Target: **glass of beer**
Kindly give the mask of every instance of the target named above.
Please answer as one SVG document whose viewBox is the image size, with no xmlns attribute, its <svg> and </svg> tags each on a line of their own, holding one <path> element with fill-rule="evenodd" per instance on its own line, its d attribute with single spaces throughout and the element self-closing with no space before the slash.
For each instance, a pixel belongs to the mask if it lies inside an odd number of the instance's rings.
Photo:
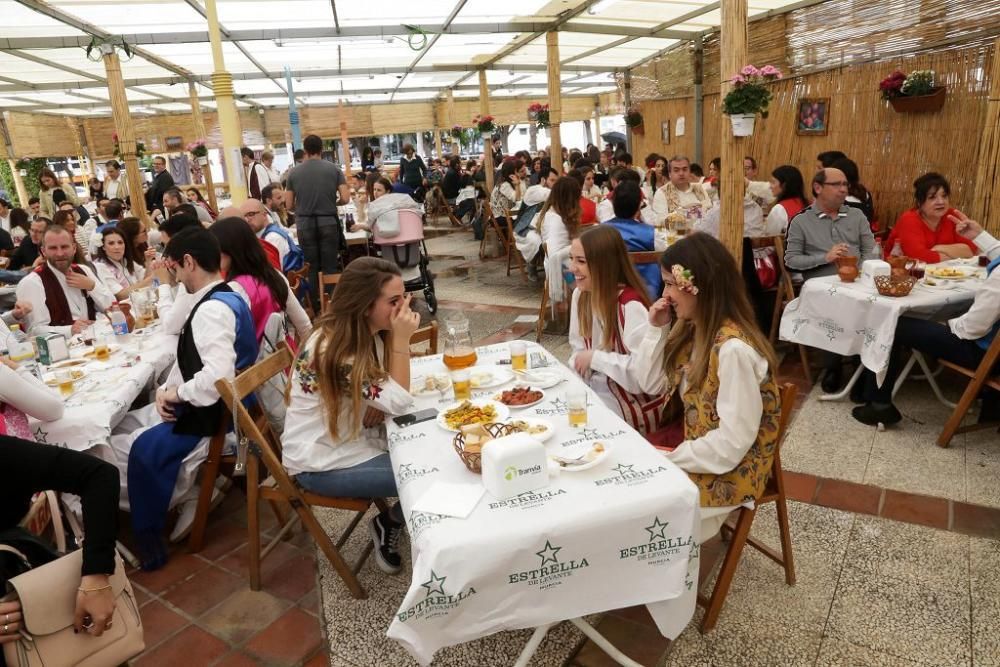
<svg viewBox="0 0 1000 667">
<path fill-rule="evenodd" d="M 568 417 L 569 425 L 573 427 L 584 427 L 587 423 L 587 390 L 583 387 L 569 387 L 566 393 L 566 399 L 568 410 Z"/>
<path fill-rule="evenodd" d="M 526 343 L 520 340 L 510 341 L 509 348 L 510 352 L 512 369 L 516 371 L 522 371 L 527 370 L 527 364 Z"/>
<path fill-rule="evenodd" d="M 467 368 L 453 370 L 451 374 L 455 401 L 461 401 L 471 399 L 471 371 Z"/>
<path fill-rule="evenodd" d="M 56 378 L 61 396 L 65 398 L 71 395 L 74 389 L 74 381 L 72 369 L 59 369 L 56 373 Z"/>
<path fill-rule="evenodd" d="M 96 359 L 102 361 L 107 361 L 110 357 L 110 338 L 104 335 L 100 335 L 95 338 L 94 349 Z"/>
</svg>

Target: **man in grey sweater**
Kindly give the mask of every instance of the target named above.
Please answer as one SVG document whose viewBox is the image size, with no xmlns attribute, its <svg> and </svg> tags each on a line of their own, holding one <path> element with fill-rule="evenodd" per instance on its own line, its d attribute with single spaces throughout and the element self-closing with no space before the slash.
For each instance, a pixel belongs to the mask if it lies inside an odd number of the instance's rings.
<svg viewBox="0 0 1000 667">
<path fill-rule="evenodd" d="M 824 168 L 816 173 L 811 185 L 815 199 L 812 205 L 803 210 L 790 221 L 786 239 L 785 264 L 790 270 L 801 272 L 804 279 L 836 274 L 837 270 L 836 260 L 841 257 L 853 256 L 858 258 L 859 267 L 863 261 L 874 257 L 875 241 L 868 221 L 860 210 L 845 205 L 848 188 L 847 178 L 842 171 L 832 168 Z M 837 391 L 842 383 L 842 358 L 835 353 L 823 352 L 825 372 L 822 382 L 822 389 L 829 393 Z"/>
<path fill-rule="evenodd" d="M 786 266 L 791 270 L 801 272 L 806 280 L 819 276 L 836 274 L 836 259 L 840 257 L 857 256 L 859 266 L 864 260 L 873 258 L 875 243 L 868 221 L 859 210 L 845 205 L 848 188 L 846 176 L 838 169 L 826 168 L 817 172 L 812 181 L 812 188 L 815 199 L 813 204 L 794 217 L 788 227 L 785 255 Z"/>
</svg>

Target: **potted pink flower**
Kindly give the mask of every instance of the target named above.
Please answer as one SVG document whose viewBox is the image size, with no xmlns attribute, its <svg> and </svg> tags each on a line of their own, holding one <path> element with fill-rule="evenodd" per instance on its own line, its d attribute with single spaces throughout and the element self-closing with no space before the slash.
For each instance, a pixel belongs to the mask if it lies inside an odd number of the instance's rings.
<svg viewBox="0 0 1000 667">
<path fill-rule="evenodd" d="M 490 138 L 495 130 L 496 129 L 495 118 L 490 115 L 477 115 L 473 120 L 473 124 L 484 138 Z"/>
<path fill-rule="evenodd" d="M 545 128 L 550 126 L 549 104 L 542 104 L 535 102 L 528 107 L 528 112 L 529 120 L 536 122 L 538 128 Z"/>
<path fill-rule="evenodd" d="M 193 156 L 198 164 L 203 166 L 208 163 L 208 149 L 204 139 L 199 139 L 190 143 L 186 146 L 186 150 Z"/>
<path fill-rule="evenodd" d="M 768 84 L 783 77 L 781 71 L 771 65 L 767 65 L 760 69 L 749 63 L 730 79 L 733 86 L 723 100 L 723 112 L 730 117 L 734 136 L 749 136 L 753 134 L 757 113 L 766 118 L 769 103 L 772 97 Z"/>
</svg>

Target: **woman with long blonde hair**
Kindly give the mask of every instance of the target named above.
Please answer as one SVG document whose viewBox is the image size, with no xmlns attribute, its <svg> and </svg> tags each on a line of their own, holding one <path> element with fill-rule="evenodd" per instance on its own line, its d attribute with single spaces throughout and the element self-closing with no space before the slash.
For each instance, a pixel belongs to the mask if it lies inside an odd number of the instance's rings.
<svg viewBox="0 0 1000 667">
<path fill-rule="evenodd" d="M 314 329 L 294 362 L 282 446 L 282 463 L 304 489 L 323 495 L 379 498 L 398 496 L 387 449 L 386 433 L 382 423 L 386 415 L 403 415 L 413 404 L 409 393 L 410 337 L 419 324 L 419 316 L 410 310 L 410 297 L 405 291 L 398 266 L 378 258 L 363 257 L 349 263 L 332 295 L 329 310 L 314 323 Z M 389 511 L 379 514 L 369 524 L 379 568 L 392 575 L 402 569 L 397 545 L 404 521 L 398 504 Z M 392 347 L 387 348 L 382 337 L 391 332 Z"/>
<path fill-rule="evenodd" d="M 674 446 L 666 455 L 692 478 L 701 491 L 702 541 L 716 533 L 730 511 L 759 497 L 769 476 L 777 439 L 781 399 L 773 376 L 778 367 L 772 347 L 758 328 L 737 266 L 732 256 L 718 240 L 704 233 L 694 233 L 671 245 L 660 258 L 664 285 L 663 295 L 649 310 L 650 329 L 635 353 L 649 362 L 636 368 L 636 381 L 646 393 L 676 395 L 683 408 L 683 433 L 659 441 Z"/>
<path fill-rule="evenodd" d="M 663 394 L 649 395 L 643 392 L 629 371 L 637 364 L 648 363 L 648 359 L 635 356 L 632 351 L 641 344 L 649 327 L 648 318 L 649 298 L 644 284 L 630 260 L 622 237 L 614 227 L 598 225 L 588 229 L 570 243 L 570 263 L 576 286 L 572 296 L 570 319 L 569 342 L 573 350 L 569 363 L 587 382 L 608 407 L 616 411 L 636 430 L 643 434 L 650 434 L 662 428 L 666 398 Z"/>
</svg>

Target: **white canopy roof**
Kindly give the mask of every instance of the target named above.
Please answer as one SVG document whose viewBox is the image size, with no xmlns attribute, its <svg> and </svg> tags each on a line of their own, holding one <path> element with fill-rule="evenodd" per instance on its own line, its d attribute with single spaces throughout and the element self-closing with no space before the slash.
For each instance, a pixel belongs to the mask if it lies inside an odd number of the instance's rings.
<svg viewBox="0 0 1000 667">
<path fill-rule="evenodd" d="M 294 95 L 299 105 L 327 105 L 342 100 L 360 104 L 430 100 L 451 88 L 456 97 L 479 96 L 476 70 L 485 68 L 492 96 L 537 96 L 546 94 L 546 32 L 558 30 L 563 95 L 591 95 L 614 90 L 614 73 L 639 65 L 680 42 L 718 28 L 720 3 L 704 0 L 422 0 L 217 0 L 226 69 L 232 73 L 240 107 L 287 107 L 284 67 L 292 69 Z M 88 59 L 85 48 L 94 41 L 121 36 L 136 54 L 121 64 L 133 112 L 181 111 L 189 97 L 187 81 L 197 81 L 199 98 L 210 108 L 212 61 L 203 0 L 49 0 L 0 0 L 0 109 L 87 115 L 109 115 L 103 62 Z M 750 17 L 802 5 L 785 0 L 750 0 Z"/>
</svg>

